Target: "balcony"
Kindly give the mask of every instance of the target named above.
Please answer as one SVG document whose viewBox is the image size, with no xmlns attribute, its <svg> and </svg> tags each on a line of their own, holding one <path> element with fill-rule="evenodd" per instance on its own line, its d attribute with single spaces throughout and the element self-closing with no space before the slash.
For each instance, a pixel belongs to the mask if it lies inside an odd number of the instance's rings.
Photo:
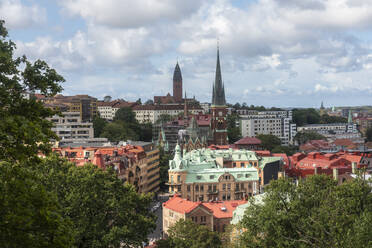
<svg viewBox="0 0 372 248">
<path fill-rule="evenodd" d="M 207 194 L 218 194 L 219 192 L 219 190 L 209 190 L 208 189 Z"/>
<path fill-rule="evenodd" d="M 180 182 L 166 182 L 165 185 L 173 186 L 182 185 L 182 181 L 178 181 Z"/>
<path fill-rule="evenodd" d="M 235 189 L 235 193 L 242 193 L 246 192 L 246 189 L 245 188 L 241 188 L 239 189 Z"/>
</svg>

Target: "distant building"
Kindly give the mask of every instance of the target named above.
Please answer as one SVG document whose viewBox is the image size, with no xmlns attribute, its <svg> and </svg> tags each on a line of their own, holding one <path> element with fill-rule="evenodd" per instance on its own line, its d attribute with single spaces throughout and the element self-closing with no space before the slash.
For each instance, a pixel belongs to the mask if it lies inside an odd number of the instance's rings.
<svg viewBox="0 0 372 248">
<path fill-rule="evenodd" d="M 298 132 L 309 131 L 316 132 L 323 135 L 332 134 L 337 134 L 354 133 L 358 133 L 357 124 L 353 123 L 331 123 L 329 124 L 309 124 L 304 126 L 298 127 L 297 128 Z"/>
<path fill-rule="evenodd" d="M 287 145 L 293 143 L 293 140 L 297 132 L 296 124 L 292 122 L 292 111 L 266 111 L 244 110 L 237 110 L 240 116 L 240 124 L 239 124 L 242 136 L 245 137 L 254 137 L 260 134 L 271 134 L 277 136 L 281 141 L 283 145 Z"/>
<path fill-rule="evenodd" d="M 154 96 L 154 104 L 167 104 L 182 103 L 183 101 L 182 97 L 183 91 L 183 83 L 181 71 L 178 62 L 177 63 L 174 70 L 173 81 L 173 96 L 169 95 L 171 94 L 169 93 L 165 96 Z"/>
<path fill-rule="evenodd" d="M 43 101 L 46 106 L 56 110 L 68 112 L 76 112 L 80 114 L 80 117 L 83 123 L 84 122 L 92 121 L 97 114 L 97 99 L 93 97 L 86 95 L 65 96 L 61 95 L 57 95 L 53 97 L 44 98 Z"/>
<path fill-rule="evenodd" d="M 97 109 L 99 114 L 101 118 L 108 120 L 113 120 L 117 111 L 121 108 L 128 107 L 132 108 L 133 107 L 138 104 L 135 102 L 128 102 L 121 100 L 113 100 L 115 101 L 104 102 L 106 101 L 101 101 L 97 102 Z"/>
<path fill-rule="evenodd" d="M 263 150 L 263 148 L 261 144 L 262 142 L 258 138 L 252 137 L 245 137 L 239 140 L 234 143 L 235 147 L 239 149 L 254 150 Z"/>
<path fill-rule="evenodd" d="M 191 220 L 197 224 L 206 226 L 209 230 L 219 232 L 224 232 L 229 224 L 233 216 L 233 211 L 239 206 L 247 202 L 242 200 L 234 201 L 226 201 L 204 202 L 194 202 L 186 200 L 176 195 L 171 197 L 167 202 L 163 203 L 163 231 L 167 237 L 169 228 L 173 226 L 179 219 L 187 219 Z"/>
<path fill-rule="evenodd" d="M 151 142 L 130 142 L 132 143 L 119 146 L 92 147 L 63 147 L 55 148 L 52 150 L 79 166 L 83 166 L 87 163 L 92 163 L 103 169 L 111 167 L 117 171 L 119 177 L 123 182 L 127 182 L 133 184 L 139 193 L 157 192 L 159 189 L 160 180 L 159 155 L 159 151 Z"/>
<path fill-rule="evenodd" d="M 62 116 L 56 115 L 46 119 L 53 123 L 51 130 L 55 132 L 59 138 L 63 141 L 65 139 L 90 139 L 94 137 L 94 131 L 92 122 L 86 122 L 82 121 L 80 112 L 61 112 Z"/>
<path fill-rule="evenodd" d="M 266 184 L 271 180 L 277 179 L 281 168 L 281 157 L 263 157 L 257 156 L 255 152 L 243 150 L 234 150 L 230 149 L 226 150 L 200 149 L 189 152 L 185 152 L 181 157 L 181 148 L 177 144 L 174 159 L 169 161 L 169 179 L 168 183 L 169 187 L 169 192 L 179 194 L 183 198 L 193 201 L 226 200 L 237 200 L 246 199 L 251 196 L 260 192 L 260 188 Z"/>
</svg>

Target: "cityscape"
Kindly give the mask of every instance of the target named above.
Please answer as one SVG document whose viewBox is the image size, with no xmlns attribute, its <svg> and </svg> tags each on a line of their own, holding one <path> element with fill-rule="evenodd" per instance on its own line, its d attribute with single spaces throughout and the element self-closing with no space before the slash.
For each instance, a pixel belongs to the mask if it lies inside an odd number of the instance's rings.
<svg viewBox="0 0 372 248">
<path fill-rule="evenodd" d="M 333 0 L 285 1 L 268 0 L 248 1 L 122 1 L 43 1 L 5 0 L 0 2 L 0 241 L 2 247 L 223 247 L 372 247 L 372 105 L 370 101 L 371 85 L 371 31 L 367 23 L 372 16 L 371 5 L 362 1 Z"/>
</svg>

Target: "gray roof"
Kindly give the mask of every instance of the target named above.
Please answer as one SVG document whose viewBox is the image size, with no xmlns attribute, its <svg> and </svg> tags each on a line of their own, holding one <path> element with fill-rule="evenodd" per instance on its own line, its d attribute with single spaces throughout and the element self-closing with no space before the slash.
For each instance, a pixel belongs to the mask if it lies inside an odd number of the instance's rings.
<svg viewBox="0 0 372 248">
<path fill-rule="evenodd" d="M 175 67 L 173 78 L 173 81 L 176 82 L 182 82 L 182 76 L 180 68 L 178 62 L 177 63 Z"/>
</svg>

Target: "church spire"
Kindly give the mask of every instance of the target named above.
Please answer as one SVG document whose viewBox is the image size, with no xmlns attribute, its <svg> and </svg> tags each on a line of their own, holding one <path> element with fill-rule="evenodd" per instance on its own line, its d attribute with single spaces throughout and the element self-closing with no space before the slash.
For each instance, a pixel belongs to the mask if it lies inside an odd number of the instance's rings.
<svg viewBox="0 0 372 248">
<path fill-rule="evenodd" d="M 221 70 L 220 65 L 219 51 L 219 47 L 217 47 L 217 61 L 216 68 L 215 81 L 213 86 L 212 99 L 212 105 L 217 105 L 222 106 L 226 105 L 225 94 L 224 90 L 224 86 L 222 82 Z"/>
</svg>

